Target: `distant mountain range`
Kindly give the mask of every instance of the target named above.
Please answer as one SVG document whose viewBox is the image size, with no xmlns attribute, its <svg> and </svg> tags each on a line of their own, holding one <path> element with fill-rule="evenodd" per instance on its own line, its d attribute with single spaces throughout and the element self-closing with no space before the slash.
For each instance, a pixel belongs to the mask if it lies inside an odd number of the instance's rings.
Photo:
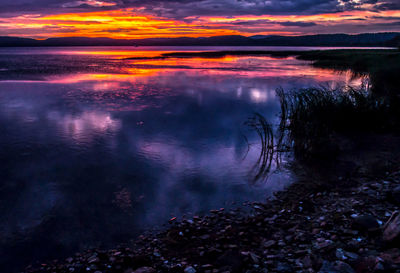
<svg viewBox="0 0 400 273">
<path fill-rule="evenodd" d="M 10 37 L 0 37 L 0 47 L 46 46 L 346 46 L 387 46 L 394 47 L 399 46 L 400 40 L 400 32 L 390 32 L 386 33 L 369 33 L 353 35 L 343 34 L 326 34 L 299 36 L 285 36 L 269 35 L 267 36 L 259 35 L 247 37 L 238 35 L 234 36 L 221 36 L 193 38 L 186 37 L 174 38 L 159 38 L 137 39 L 126 40 L 106 38 L 89 38 L 81 37 L 59 38 L 51 38 L 44 40 L 38 40 L 26 38 Z"/>
</svg>

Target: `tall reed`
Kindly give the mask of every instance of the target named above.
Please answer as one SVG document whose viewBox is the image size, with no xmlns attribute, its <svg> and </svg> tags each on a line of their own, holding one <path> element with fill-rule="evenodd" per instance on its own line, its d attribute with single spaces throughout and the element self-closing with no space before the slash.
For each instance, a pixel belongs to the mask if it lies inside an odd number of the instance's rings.
<svg viewBox="0 0 400 273">
<path fill-rule="evenodd" d="M 286 134 L 291 142 L 295 153 L 300 156 L 317 158 L 322 157 L 330 157 L 334 155 L 338 152 L 339 146 L 335 141 L 336 134 L 354 134 L 366 132 L 390 132 L 399 131 L 400 119 L 399 99 L 375 95 L 367 90 L 363 89 L 358 90 L 348 87 L 345 89 L 340 89 L 332 90 L 324 88 L 310 88 L 286 92 L 282 89 L 277 90 L 281 105 L 281 122 L 279 129 Z"/>
</svg>

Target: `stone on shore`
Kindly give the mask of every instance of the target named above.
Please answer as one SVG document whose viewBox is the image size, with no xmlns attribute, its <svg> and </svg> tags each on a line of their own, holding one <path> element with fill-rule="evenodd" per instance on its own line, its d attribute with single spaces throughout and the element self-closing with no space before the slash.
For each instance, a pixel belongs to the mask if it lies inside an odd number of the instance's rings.
<svg viewBox="0 0 400 273">
<path fill-rule="evenodd" d="M 363 215 L 355 218 L 353 223 L 352 226 L 355 229 L 364 232 L 373 231 L 379 228 L 380 226 L 376 218 L 370 215 Z"/>
<path fill-rule="evenodd" d="M 385 225 L 385 228 L 383 234 L 383 240 L 386 242 L 393 242 L 394 240 L 398 240 L 400 236 L 400 214 L 397 212 L 395 212 L 388 221 Z"/>
</svg>

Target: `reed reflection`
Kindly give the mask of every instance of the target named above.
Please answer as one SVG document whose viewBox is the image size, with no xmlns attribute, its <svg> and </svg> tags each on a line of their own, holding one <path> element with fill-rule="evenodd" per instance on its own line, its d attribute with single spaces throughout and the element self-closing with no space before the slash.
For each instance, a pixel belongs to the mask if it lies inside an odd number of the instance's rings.
<svg viewBox="0 0 400 273">
<path fill-rule="evenodd" d="M 160 52 L 109 52 L 92 49 L 90 55 L 77 48 L 74 54 L 59 54 L 61 49 L 45 49 L 45 53 L 29 55 L 21 49 L 11 57 L 5 54 L 0 55 L 5 70 L 0 71 L 0 125 L 3 131 L 0 135 L 1 211 L 0 229 L 3 233 L 0 250 L 13 249 L 15 255 L 3 256 L 0 264 L 18 264 L 22 261 L 9 258 L 24 256 L 26 261 L 51 259 L 54 252 L 64 256 L 89 246 L 96 246 L 100 240 L 104 245 L 114 245 L 134 237 L 145 227 L 156 226 L 174 216 L 201 213 L 213 208 L 232 206 L 236 203 L 248 200 L 261 200 L 294 180 L 295 176 L 281 165 L 281 172 L 272 172 L 276 166 L 272 163 L 268 183 L 252 183 L 254 163 L 267 162 L 258 149 L 249 149 L 243 137 L 244 123 L 256 111 L 273 124 L 279 123 L 280 104 L 275 92 L 278 87 L 288 89 L 345 83 L 359 85 L 362 81 L 347 74 L 315 68 L 293 58 L 277 59 L 266 57 L 242 57 L 215 59 L 123 60 L 130 55 L 154 55 Z M 249 143 L 260 142 L 257 134 L 246 134 Z M 25 238 L 24 242 L 17 241 L 16 233 Z"/>
</svg>

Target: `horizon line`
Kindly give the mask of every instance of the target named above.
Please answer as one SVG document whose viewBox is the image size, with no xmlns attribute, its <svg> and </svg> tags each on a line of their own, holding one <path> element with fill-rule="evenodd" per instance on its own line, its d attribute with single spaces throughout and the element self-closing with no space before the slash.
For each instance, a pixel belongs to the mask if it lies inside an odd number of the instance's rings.
<svg viewBox="0 0 400 273">
<path fill-rule="evenodd" d="M 269 37 L 273 36 L 282 37 L 297 37 L 318 36 L 341 35 L 354 36 L 368 34 L 399 34 L 400 36 L 400 31 L 379 31 L 375 32 L 371 32 L 349 33 L 340 32 L 328 33 L 320 33 L 300 35 L 273 35 L 275 34 L 265 35 L 259 34 L 246 36 L 246 35 L 237 34 L 235 35 L 217 35 L 205 36 L 193 37 L 189 36 L 167 37 L 163 37 L 141 38 L 114 38 L 105 36 L 103 37 L 74 36 L 60 36 L 43 38 L 39 38 L 19 36 L 10 36 L 6 35 L 4 36 L 0 36 L 0 38 L 13 38 L 28 39 L 40 41 L 44 41 L 50 39 L 76 38 L 95 39 L 100 39 L 123 40 L 138 40 L 161 39 L 179 39 L 183 38 L 198 39 L 204 38 L 225 37 L 242 37 L 249 38 L 258 36 L 263 37 Z"/>
</svg>

